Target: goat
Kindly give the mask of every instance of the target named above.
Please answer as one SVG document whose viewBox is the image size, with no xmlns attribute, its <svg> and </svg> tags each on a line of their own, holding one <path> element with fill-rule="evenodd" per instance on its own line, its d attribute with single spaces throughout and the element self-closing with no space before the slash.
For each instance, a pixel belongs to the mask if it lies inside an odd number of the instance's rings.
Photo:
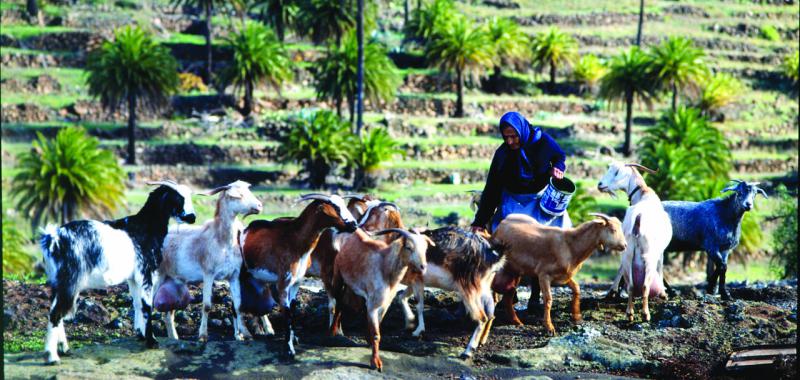
<svg viewBox="0 0 800 380">
<path fill-rule="evenodd" d="M 379 356 L 380 332 L 380 323 L 397 291 L 399 283 L 409 268 L 424 273 L 426 269 L 426 259 L 425 255 L 429 242 L 427 238 L 417 233 L 411 233 L 402 229 L 390 229 L 379 231 L 374 235 L 379 235 L 395 232 L 400 234 L 400 238 L 389 244 L 381 240 L 372 239 L 362 229 L 358 229 L 343 240 L 334 263 L 333 293 L 338 301 L 341 301 L 346 286 L 366 301 L 368 325 L 367 341 L 372 345 L 371 366 L 382 371 L 382 362 Z M 336 329 L 341 319 L 341 308 L 336 308 L 330 334 L 337 335 Z"/>
<path fill-rule="evenodd" d="M 477 325 L 461 357 L 467 358 L 472 356 L 472 351 L 486 342 L 491 324 L 494 319 L 494 300 L 490 286 L 495 274 L 505 262 L 492 248 L 488 241 L 480 236 L 457 227 L 450 226 L 421 232 L 435 244 L 429 246 L 426 253 L 428 268 L 424 274 L 408 271 L 401 282 L 408 287 L 400 297 L 404 313 L 406 328 L 410 329 L 414 317 L 407 299 L 413 294 L 417 300 L 417 312 L 419 320 L 417 328 L 411 335 L 418 336 L 425 330 L 423 315 L 424 305 L 424 286 L 433 287 L 458 293 L 469 316 Z"/>
<path fill-rule="evenodd" d="M 146 339 L 148 347 L 154 347 L 156 343 L 150 322 L 152 315 L 144 322 L 142 307 L 152 305 L 153 281 L 162 257 L 162 245 L 168 229 L 169 218 L 173 217 L 180 222 L 194 223 L 195 216 L 191 200 L 191 189 L 168 180 L 147 183 L 160 186 L 150 193 L 144 205 L 137 214 L 111 221 L 82 220 L 70 222 L 59 227 L 48 225 L 42 233 L 40 241 L 45 269 L 51 291 L 51 302 L 47 335 L 45 342 L 46 362 L 51 364 L 60 362 L 57 349 L 60 342 L 64 353 L 69 350 L 62 319 L 74 312 L 78 295 L 85 289 L 100 289 L 127 281 L 134 306 L 134 326 Z"/>
<path fill-rule="evenodd" d="M 211 301 L 214 281 L 223 280 L 229 283 L 235 313 L 234 336 L 238 341 L 250 336 L 240 313 L 241 296 L 239 278 L 239 272 L 242 265 L 242 256 L 238 240 L 244 225 L 236 219 L 237 214 L 244 216 L 261 213 L 262 203 L 249 191 L 250 184 L 242 181 L 236 181 L 230 184 L 216 188 L 202 195 L 210 196 L 219 193 L 214 218 L 199 226 L 192 228 L 171 230 L 165 239 L 163 249 L 164 259 L 161 264 L 159 272 L 162 278 L 168 277 L 185 282 L 203 281 L 203 305 L 201 321 L 199 329 L 199 340 L 208 340 L 207 324 L 209 312 L 212 306 Z M 174 322 L 174 308 L 163 315 L 169 338 L 179 339 Z"/>
<path fill-rule="evenodd" d="M 733 180 L 733 184 L 724 188 L 721 192 L 733 191 L 733 195 L 723 198 L 715 198 L 700 202 L 674 201 L 666 201 L 662 202 L 664 209 L 669 216 L 673 232 L 672 239 L 665 252 L 702 251 L 708 252 L 707 279 L 706 292 L 712 294 L 719 278 L 719 292 L 722 299 L 726 300 L 730 299 L 725 282 L 728 254 L 738 246 L 741 233 L 741 225 L 744 213 L 752 209 L 754 205 L 755 195 L 760 194 L 767 198 L 765 191 L 758 187 L 758 183 L 750 183 L 739 180 Z"/>
<path fill-rule="evenodd" d="M 521 214 L 511 214 L 500 223 L 496 231 L 492 234 L 491 243 L 506 259 L 505 271 L 516 274 L 517 279 L 522 275 L 534 275 L 538 280 L 544 301 L 544 325 L 548 332 L 554 336 L 555 331 L 550 314 L 552 304 L 551 283 L 568 285 L 573 294 L 571 306 L 572 320 L 578 323 L 582 320 L 580 313 L 580 289 L 574 277 L 586 259 L 599 248 L 604 247 L 614 250 L 625 250 L 627 246 L 619 219 L 600 214 L 591 214 L 599 218 L 584 223 L 574 228 L 559 228 L 542 225 L 530 216 Z M 506 308 L 513 320 L 519 321 L 513 308 L 513 302 L 506 302 Z M 501 293 L 508 293 L 509 287 L 493 289 Z M 504 298 L 511 301 L 511 297 Z"/>
<path fill-rule="evenodd" d="M 296 296 L 301 282 L 307 271 L 311 254 L 317 244 L 321 234 L 324 230 L 331 227 L 341 231 L 352 232 L 357 229 L 356 221 L 346 208 L 343 199 L 337 195 L 327 196 L 320 194 L 310 194 L 302 196 L 299 201 L 314 200 L 295 218 L 281 218 L 273 221 L 259 220 L 250 223 L 242 235 L 244 264 L 253 278 L 263 283 L 274 283 L 276 287 L 278 302 L 286 318 L 287 328 L 285 337 L 288 358 L 295 357 L 294 342 L 295 338 L 293 318 L 296 305 Z M 274 333 L 266 315 L 261 319 L 268 333 Z"/>
<path fill-rule="evenodd" d="M 321 278 L 329 300 L 329 324 L 333 322 L 333 317 L 336 307 L 336 300 L 332 291 L 332 286 L 334 267 L 334 261 L 338 251 L 335 239 L 341 239 L 348 234 L 337 234 L 329 228 L 321 236 L 319 242 L 312 253 L 311 267 L 307 273 Z M 348 203 L 348 209 L 355 215 L 359 215 L 359 227 L 364 228 L 368 231 L 374 231 L 386 228 L 403 228 L 396 205 L 390 202 L 384 202 L 371 198 L 361 197 L 351 199 Z M 344 335 L 340 324 L 336 330 L 339 334 Z"/>
<path fill-rule="evenodd" d="M 598 190 L 616 196 L 615 191 L 620 190 L 625 191 L 631 205 L 626 211 L 623 223 L 623 228 L 629 247 L 623 252 L 620 268 L 612 284 L 609 294 L 616 289 L 621 278 L 625 278 L 628 294 L 628 306 L 625 314 L 629 320 L 633 322 L 633 297 L 641 295 L 643 299 L 643 320 L 650 321 L 648 301 L 651 296 L 666 298 L 662 275 L 658 268 L 662 266 L 664 252 L 672 237 L 672 228 L 669 217 L 665 211 L 657 194 L 648 186 L 636 167 L 654 174 L 653 170 L 637 164 L 623 164 L 614 161 L 598 184 Z"/>
</svg>

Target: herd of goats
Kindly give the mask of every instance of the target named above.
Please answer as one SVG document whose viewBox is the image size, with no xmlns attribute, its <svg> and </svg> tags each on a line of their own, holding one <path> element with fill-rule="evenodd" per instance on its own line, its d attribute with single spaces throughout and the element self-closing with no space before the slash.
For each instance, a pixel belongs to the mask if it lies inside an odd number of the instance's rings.
<svg viewBox="0 0 800 380">
<path fill-rule="evenodd" d="M 82 220 L 45 228 L 40 242 L 52 297 L 45 347 L 47 363 L 59 362 L 58 347 L 63 353 L 69 349 L 62 319 L 73 313 L 79 293 L 86 288 L 102 288 L 127 281 L 135 309 L 134 327 L 150 348 L 157 344 L 153 334 L 151 306 L 162 312 L 169 338 L 178 339 L 174 319 L 175 310 L 188 306 L 189 298 L 185 283 L 202 281 L 203 311 L 198 337 L 206 340 L 214 280 L 229 282 L 234 314 L 234 337 L 238 340 L 251 338 L 241 313 L 259 316 L 267 335 L 275 334 L 267 315 L 277 303 L 286 319 L 285 346 L 287 355 L 294 358 L 297 339 L 293 328 L 299 287 L 306 274 L 319 277 L 329 298 L 329 334 L 341 334 L 342 307 L 352 306 L 367 313 L 367 340 L 372 346 L 371 367 L 382 370 L 379 350 L 381 321 L 402 284 L 408 287 L 400 296 L 407 328 L 412 330 L 415 317 L 407 300 L 415 295 L 418 324 L 412 335 L 423 333 L 424 287 L 432 287 L 458 293 L 468 315 L 477 325 L 462 356 L 467 358 L 487 339 L 499 295 L 513 324 L 522 324 L 514 312 L 513 300 L 522 275 L 533 279 L 532 298 L 543 297 L 545 330 L 556 333 L 549 314 L 552 305 L 551 284 L 566 284 L 572 291 L 571 320 L 580 322 L 579 287 L 574 277 L 590 254 L 599 250 L 622 251 L 621 264 L 609 294 L 617 292 L 624 278 L 628 296 L 627 319 L 634 321 L 633 297 L 642 297 L 642 320 L 649 321 L 648 297 L 666 297 L 667 288 L 662 269 L 664 251 L 707 251 L 709 258 L 707 291 L 713 293 L 718 280 L 720 295 L 726 299 L 725 278 L 728 253 L 738 245 L 742 215 L 752 208 L 756 194 L 767 194 L 754 183 L 735 180 L 722 191 L 733 195 L 700 202 L 662 201 L 644 180 L 639 170 L 651 171 L 640 165 L 614 162 L 597 185 L 599 191 L 613 195 L 624 190 L 630 202 L 623 221 L 602 214 L 572 229 L 543 226 L 527 215 L 515 214 L 505 219 L 492 234 L 478 234 L 453 226 L 429 230 L 409 229 L 403 223 L 398 205 L 366 196 L 306 194 L 298 202 L 311 201 L 297 217 L 253 221 L 245 228 L 236 217 L 261 213 L 263 204 L 250 192 L 248 183 L 237 181 L 201 194 L 208 196 L 219 194 L 213 219 L 201 225 L 168 227 L 170 218 L 189 225 L 196 221 L 189 187 L 170 181 L 150 182 L 157 187 L 137 214 L 113 221 Z"/>
</svg>

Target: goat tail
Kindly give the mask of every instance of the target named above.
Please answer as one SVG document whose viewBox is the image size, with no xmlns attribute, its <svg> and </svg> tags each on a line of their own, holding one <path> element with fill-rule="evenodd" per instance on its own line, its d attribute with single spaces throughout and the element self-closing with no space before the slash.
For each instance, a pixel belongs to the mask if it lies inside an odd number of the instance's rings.
<svg viewBox="0 0 800 380">
<path fill-rule="evenodd" d="M 56 275 L 56 271 L 54 255 L 59 249 L 60 241 L 58 233 L 58 226 L 53 224 L 48 224 L 45 228 L 41 229 L 40 245 L 43 255 L 42 259 L 44 268 L 49 282 L 54 285 Z"/>
</svg>

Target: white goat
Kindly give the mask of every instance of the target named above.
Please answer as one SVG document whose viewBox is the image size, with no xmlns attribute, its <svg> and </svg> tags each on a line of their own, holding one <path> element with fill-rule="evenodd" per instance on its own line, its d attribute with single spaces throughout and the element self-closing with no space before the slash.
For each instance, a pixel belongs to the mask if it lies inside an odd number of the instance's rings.
<svg viewBox="0 0 800 380">
<path fill-rule="evenodd" d="M 214 218 L 199 226 L 189 228 L 171 229 L 164 242 L 163 253 L 164 257 L 159 271 L 162 278 L 171 278 L 185 282 L 203 281 L 203 305 L 199 336 L 200 340 L 207 340 L 208 336 L 207 326 L 209 313 L 212 305 L 213 282 L 217 280 L 223 280 L 229 283 L 235 312 L 234 337 L 238 340 L 251 337 L 245 326 L 240 312 L 241 296 L 239 274 L 242 263 L 242 256 L 239 238 L 244 225 L 236 219 L 237 214 L 245 216 L 260 213 L 263 205 L 249 190 L 250 184 L 242 181 L 236 181 L 231 184 L 214 189 L 202 195 L 210 196 L 219 193 Z M 168 337 L 179 340 L 174 321 L 175 310 L 171 310 L 164 315 Z"/>
<path fill-rule="evenodd" d="M 633 322 L 633 297 L 641 294 L 643 301 L 643 320 L 650 321 L 648 301 L 650 296 L 666 297 L 662 277 L 658 270 L 659 265 L 663 262 L 663 254 L 672 237 L 672 226 L 668 215 L 665 211 L 657 194 L 648 186 L 636 167 L 654 174 L 653 170 L 637 164 L 625 164 L 614 162 L 609 165 L 607 171 L 598 184 L 598 189 L 615 197 L 615 191 L 619 190 L 626 191 L 631 205 L 626 211 L 623 223 L 623 230 L 628 244 L 622 256 L 620 269 L 612 285 L 612 290 L 617 288 L 621 276 L 625 277 L 628 294 L 628 306 L 625 314 L 629 320 Z"/>
</svg>

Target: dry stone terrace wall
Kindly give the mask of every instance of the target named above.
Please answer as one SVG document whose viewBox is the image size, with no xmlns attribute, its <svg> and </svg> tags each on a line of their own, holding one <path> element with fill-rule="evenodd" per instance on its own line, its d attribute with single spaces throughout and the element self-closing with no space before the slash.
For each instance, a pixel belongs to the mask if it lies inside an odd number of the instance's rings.
<svg viewBox="0 0 800 380">
<path fill-rule="evenodd" d="M 602 26 L 622 24 L 630 24 L 638 22 L 638 13 L 593 12 L 586 14 L 539 14 L 528 16 L 516 16 L 511 18 L 522 26 L 555 25 L 580 26 Z M 659 14 L 645 13 L 645 22 L 663 21 L 663 16 Z"/>
</svg>

